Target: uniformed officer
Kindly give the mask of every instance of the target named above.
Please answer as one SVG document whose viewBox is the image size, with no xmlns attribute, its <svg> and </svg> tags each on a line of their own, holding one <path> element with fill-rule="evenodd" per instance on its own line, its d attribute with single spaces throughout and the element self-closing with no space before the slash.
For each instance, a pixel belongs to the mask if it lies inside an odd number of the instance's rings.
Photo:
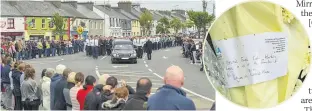
<svg viewBox="0 0 312 111">
<path fill-rule="evenodd" d="M 151 56 L 153 45 L 152 41 L 149 39 L 148 39 L 145 44 L 144 46 L 146 47 L 144 48 L 146 53 L 147 53 L 147 56 L 148 60 L 151 60 Z"/>
<path fill-rule="evenodd" d="M 99 39 L 97 35 L 94 40 L 93 39 L 94 43 L 93 50 L 94 48 L 93 57 L 94 59 L 98 59 L 99 51 L 99 40 L 97 39 Z"/>
<path fill-rule="evenodd" d="M 156 38 L 157 44 L 156 45 L 158 51 L 160 48 L 160 37 L 158 36 Z"/>
<path fill-rule="evenodd" d="M 87 56 L 91 56 L 89 55 L 90 53 L 89 54 L 90 46 L 90 38 L 89 35 L 85 42 L 85 51 Z"/>
<path fill-rule="evenodd" d="M 89 48 L 90 46 L 89 51 L 89 56 L 93 56 L 94 52 L 94 47 L 93 49 L 94 45 L 94 39 L 91 35 L 91 38 L 89 40 Z"/>
</svg>

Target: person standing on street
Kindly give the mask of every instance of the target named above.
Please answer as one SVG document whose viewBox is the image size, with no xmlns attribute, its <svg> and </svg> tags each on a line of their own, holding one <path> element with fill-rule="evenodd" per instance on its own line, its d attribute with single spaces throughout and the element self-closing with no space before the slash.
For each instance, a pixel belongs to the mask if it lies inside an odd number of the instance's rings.
<svg viewBox="0 0 312 111">
<path fill-rule="evenodd" d="M 80 107 L 80 110 L 83 110 L 84 108 L 84 106 L 87 94 L 91 91 L 92 91 L 93 88 L 96 83 L 96 80 L 94 76 L 90 76 L 90 75 L 86 77 L 85 82 L 85 86 L 84 84 L 83 89 L 80 89 L 77 93 L 77 99 L 79 103 Z"/>
<path fill-rule="evenodd" d="M 164 79 L 165 85 L 160 88 L 155 94 L 150 97 L 147 103 L 148 107 L 147 106 L 147 110 L 196 110 L 194 103 L 192 100 L 186 97 L 186 93 L 180 88 L 183 86 L 184 82 L 184 75 L 183 71 L 180 67 L 176 66 L 170 66 L 166 71 L 166 73 Z"/>
<path fill-rule="evenodd" d="M 97 39 L 99 39 L 97 35 L 94 40 L 94 57 L 93 55 L 94 59 L 98 59 L 99 51 L 99 40 Z"/>
<path fill-rule="evenodd" d="M 23 109 L 21 93 L 21 84 L 22 84 L 20 80 L 22 76 L 20 76 L 24 73 L 26 65 L 27 64 L 23 63 L 16 62 L 14 66 L 16 68 L 12 70 L 12 74 L 13 88 L 13 92 L 12 90 L 14 97 L 14 101 L 15 103 L 14 110 L 21 110 Z M 23 77 L 22 79 L 24 79 Z"/>
<path fill-rule="evenodd" d="M 42 105 L 44 110 L 50 110 L 50 95 L 51 95 L 50 91 L 51 79 L 53 76 L 55 72 L 56 71 L 52 68 L 47 68 L 45 73 L 44 74 L 44 75 L 41 82 L 42 82 L 41 86 L 42 92 Z"/>
<path fill-rule="evenodd" d="M 50 47 L 51 45 L 51 51 L 52 57 L 54 57 L 56 52 L 56 45 L 55 40 L 52 40 L 51 43 Z"/>
<path fill-rule="evenodd" d="M 71 69 L 67 68 L 63 71 L 63 75 L 62 77 L 56 84 L 54 92 L 54 98 L 55 96 L 54 103 L 54 109 L 52 110 L 65 110 L 67 109 L 66 104 L 65 97 L 63 93 L 64 88 L 66 87 L 68 83 L 67 80 L 68 76 L 71 71 Z"/>
<path fill-rule="evenodd" d="M 13 109 L 12 102 L 12 91 L 11 84 L 12 84 L 10 80 L 10 73 L 12 73 L 11 71 L 11 67 L 12 69 L 10 62 L 11 64 L 11 60 L 10 57 L 9 57 L 4 60 L 2 60 L 4 67 L 2 67 L 1 72 L 1 86 L 2 84 L 5 90 L 4 94 L 3 95 L 3 99 L 2 99 L 4 103 L 4 108 L 8 110 L 12 110 Z"/>
<path fill-rule="evenodd" d="M 22 101 L 24 101 L 23 108 L 24 106 L 24 110 L 39 110 L 40 100 L 41 96 L 40 93 L 40 89 L 37 84 L 35 80 L 35 69 L 31 67 L 30 68 L 26 68 L 25 73 L 25 79 L 21 86 L 21 89 Z"/>
<path fill-rule="evenodd" d="M 148 60 L 151 60 L 151 56 L 153 48 L 153 44 L 150 40 L 149 38 L 145 45 L 145 48 L 147 55 Z"/>
<path fill-rule="evenodd" d="M 85 41 L 85 51 L 87 56 L 89 56 L 89 49 L 90 37 L 88 35 L 88 37 Z"/>
<path fill-rule="evenodd" d="M 140 37 L 137 42 L 138 42 L 138 48 L 137 46 L 138 50 L 138 55 L 137 53 L 138 57 L 138 58 L 142 58 L 143 56 L 143 51 L 142 47 L 144 43 L 144 42 L 143 38 Z"/>
<path fill-rule="evenodd" d="M 72 106 L 72 110 L 80 110 L 80 106 L 78 101 L 77 98 L 77 94 L 79 90 L 83 88 L 84 77 L 83 73 L 79 72 L 77 74 L 76 72 L 75 79 L 75 85 L 74 87 L 70 89 L 70 95 Z"/>
<path fill-rule="evenodd" d="M 152 88 L 152 83 L 150 79 L 145 77 L 140 78 L 137 82 L 136 89 L 136 93 L 132 95 L 130 95 L 128 101 L 126 103 L 125 108 L 124 106 L 123 110 L 147 110 L 147 107 L 145 105 L 147 102 L 149 96 L 150 96 Z"/>
<path fill-rule="evenodd" d="M 70 94 L 70 89 L 74 87 L 75 85 L 75 79 L 76 73 L 74 72 L 70 72 L 67 79 L 67 86 L 64 87 L 63 92 L 64 97 L 66 104 L 67 107 L 65 108 L 68 110 L 72 110 L 72 106 Z"/>
<path fill-rule="evenodd" d="M 50 103 L 50 109 L 53 110 L 54 110 L 55 100 L 55 91 L 56 85 L 62 78 L 63 73 L 66 68 L 66 67 L 67 66 L 60 64 L 56 66 L 56 72 L 52 78 L 51 79 L 50 91 L 51 95 L 50 98 L 51 102 Z"/>
</svg>

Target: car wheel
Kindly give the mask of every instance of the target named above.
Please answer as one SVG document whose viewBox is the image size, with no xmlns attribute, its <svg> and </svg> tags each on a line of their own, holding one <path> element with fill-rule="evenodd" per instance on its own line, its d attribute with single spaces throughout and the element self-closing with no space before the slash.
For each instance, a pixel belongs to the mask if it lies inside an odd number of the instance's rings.
<svg viewBox="0 0 312 111">
<path fill-rule="evenodd" d="M 134 63 L 137 64 L 137 59 L 136 60 L 135 58 Z"/>
</svg>

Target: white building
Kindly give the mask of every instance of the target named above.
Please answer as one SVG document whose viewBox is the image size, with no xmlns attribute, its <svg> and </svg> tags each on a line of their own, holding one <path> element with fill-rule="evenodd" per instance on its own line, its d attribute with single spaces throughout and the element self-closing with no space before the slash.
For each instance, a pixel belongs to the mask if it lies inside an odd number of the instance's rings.
<svg viewBox="0 0 312 111">
<path fill-rule="evenodd" d="M 95 6 L 94 12 L 95 12 L 99 15 L 105 20 L 104 31 L 104 35 L 107 36 L 112 36 L 117 37 L 122 36 L 122 34 L 121 21 L 119 17 L 114 14 L 112 10 L 113 10 L 110 5 L 95 5 L 94 8 Z"/>
<path fill-rule="evenodd" d="M 25 29 L 24 22 L 24 17 L 1 17 L 0 21 L 1 37 L 9 37 L 13 39 L 19 39 L 19 40 L 23 38 Z"/>
</svg>

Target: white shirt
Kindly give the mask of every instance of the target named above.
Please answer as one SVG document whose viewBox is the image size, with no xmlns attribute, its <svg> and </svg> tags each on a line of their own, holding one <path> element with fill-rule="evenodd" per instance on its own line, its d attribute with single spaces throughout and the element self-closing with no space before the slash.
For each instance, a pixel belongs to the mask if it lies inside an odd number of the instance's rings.
<svg viewBox="0 0 312 111">
<path fill-rule="evenodd" d="M 90 40 L 89 41 L 89 46 L 94 46 L 94 39 Z"/>
<path fill-rule="evenodd" d="M 160 37 L 157 37 L 156 40 L 158 42 L 160 42 Z"/>
<path fill-rule="evenodd" d="M 94 40 L 94 46 L 99 46 L 98 41 L 99 40 Z"/>
<path fill-rule="evenodd" d="M 89 39 L 86 39 L 86 43 L 85 41 L 87 47 L 88 45 L 89 47 Z"/>
</svg>

